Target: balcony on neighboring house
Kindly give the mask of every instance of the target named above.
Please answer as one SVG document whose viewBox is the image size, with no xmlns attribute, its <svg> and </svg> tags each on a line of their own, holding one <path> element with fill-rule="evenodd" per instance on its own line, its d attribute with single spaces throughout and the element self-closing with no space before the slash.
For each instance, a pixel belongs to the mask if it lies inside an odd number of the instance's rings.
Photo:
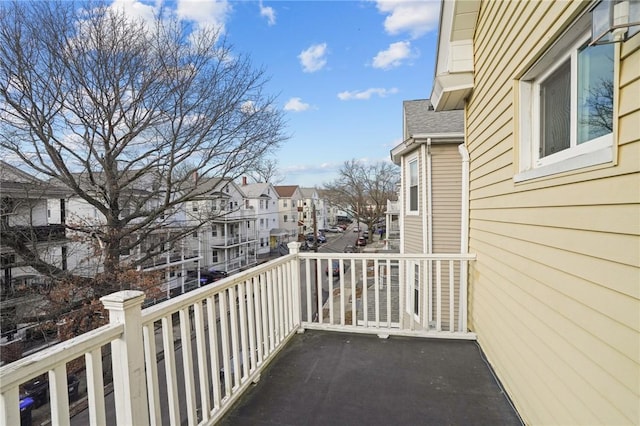
<svg viewBox="0 0 640 426">
<path fill-rule="evenodd" d="M 61 224 L 57 224 L 33 226 L 9 226 L 3 222 L 1 232 L 0 239 L 5 241 L 9 239 L 21 240 L 24 242 L 37 242 L 39 243 L 60 241 L 66 239 L 65 225 Z"/>
<path fill-rule="evenodd" d="M 263 422 L 282 424 L 520 424 L 520 420 L 483 357 L 474 333 L 467 331 L 466 270 L 475 257 L 469 254 L 315 253 L 298 251 L 299 243 L 289 243 L 289 254 L 143 310 L 144 293 L 133 291 L 118 292 L 101 299 L 109 313 L 110 324 L 0 368 L 0 424 L 20 424 L 21 384 L 48 373 L 49 403 L 31 413 L 49 419 L 53 425 L 252 424 Z M 80 396 L 71 402 L 66 381 L 69 374 L 82 378 Z"/>
</svg>

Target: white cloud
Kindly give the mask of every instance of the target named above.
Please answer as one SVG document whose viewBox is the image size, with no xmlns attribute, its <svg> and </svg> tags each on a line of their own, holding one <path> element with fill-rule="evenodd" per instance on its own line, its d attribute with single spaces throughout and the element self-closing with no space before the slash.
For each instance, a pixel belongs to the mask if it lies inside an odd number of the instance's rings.
<svg viewBox="0 0 640 426">
<path fill-rule="evenodd" d="M 207 1 L 199 0 L 177 0 L 176 13 L 179 19 L 182 19 L 195 22 L 199 27 L 212 27 L 224 31 L 226 21 L 232 10 L 230 3 L 226 0 L 211 0 Z"/>
<path fill-rule="evenodd" d="M 440 2 L 435 0 L 423 1 L 407 1 L 397 0 L 393 1 L 385 0 L 377 0 L 377 7 L 380 12 L 388 15 L 385 20 L 384 25 L 386 32 L 392 35 L 403 33 L 409 33 L 411 37 L 416 38 L 421 36 L 428 32 L 436 29 L 439 21 L 439 14 Z"/>
<path fill-rule="evenodd" d="M 308 110 L 311 108 L 310 104 L 309 104 L 302 102 L 301 98 L 297 97 L 293 97 L 287 101 L 284 107 L 284 110 L 289 111 L 299 112 Z"/>
<path fill-rule="evenodd" d="M 115 0 L 110 4 L 112 9 L 123 11 L 127 17 L 134 19 L 140 19 L 147 23 L 153 23 L 158 9 L 155 6 L 147 4 L 137 0 Z"/>
<path fill-rule="evenodd" d="M 397 88 L 386 89 L 382 88 L 372 88 L 362 91 L 346 91 L 342 92 L 337 95 L 339 99 L 344 101 L 351 100 L 368 100 L 374 95 L 381 97 L 385 97 L 394 94 L 398 92 Z"/>
<path fill-rule="evenodd" d="M 303 72 L 313 72 L 321 70 L 325 66 L 327 62 L 326 58 L 327 50 L 327 44 L 325 43 L 310 46 L 309 48 L 301 52 L 298 57 L 303 68 Z"/>
<path fill-rule="evenodd" d="M 272 7 L 264 6 L 263 5 L 263 4 L 261 0 L 259 4 L 260 12 L 260 16 L 266 17 L 267 19 L 268 25 L 271 26 L 275 24 L 276 18 L 274 9 Z"/>
<path fill-rule="evenodd" d="M 390 44 L 387 50 L 381 51 L 373 58 L 373 67 L 376 68 L 388 69 L 400 66 L 404 60 L 412 56 L 411 49 L 411 43 L 408 41 L 403 41 Z"/>
</svg>

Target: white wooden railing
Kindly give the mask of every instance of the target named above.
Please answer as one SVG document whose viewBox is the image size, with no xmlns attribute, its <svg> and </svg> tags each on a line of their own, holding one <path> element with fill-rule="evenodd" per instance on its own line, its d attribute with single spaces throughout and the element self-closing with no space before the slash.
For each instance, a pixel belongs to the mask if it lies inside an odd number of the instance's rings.
<svg viewBox="0 0 640 426">
<path fill-rule="evenodd" d="M 472 339 L 476 336 L 466 330 L 466 275 L 462 273 L 474 255 L 327 254 L 298 252 L 299 243 L 290 243 L 290 254 L 143 310 L 144 293 L 134 291 L 120 292 L 100 299 L 109 311 L 110 324 L 0 368 L 0 424 L 20 425 L 19 397 L 20 385 L 44 373 L 49 374 L 50 416 L 52 425 L 86 424 L 103 425 L 115 422 L 119 425 L 212 424 L 219 420 L 250 384 L 259 380 L 261 371 L 294 334 L 306 328 L 377 334 L 381 336 L 402 335 Z M 67 391 L 67 363 L 80 357 L 84 360 L 88 409 L 85 420 L 70 419 L 70 406 Z M 105 392 L 104 370 L 113 369 L 113 393 Z M 336 261 L 338 267 L 336 276 L 329 267 Z M 104 353 L 110 354 L 112 360 L 103 362 Z M 112 414 L 108 407 L 116 407 Z"/>
</svg>

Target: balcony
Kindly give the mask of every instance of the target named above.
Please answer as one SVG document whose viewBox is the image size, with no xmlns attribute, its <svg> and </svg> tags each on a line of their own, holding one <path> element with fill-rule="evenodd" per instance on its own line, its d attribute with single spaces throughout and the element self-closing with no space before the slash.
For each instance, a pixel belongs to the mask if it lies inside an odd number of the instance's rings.
<svg viewBox="0 0 640 426">
<path fill-rule="evenodd" d="M 66 230 L 65 225 L 59 224 L 32 226 L 14 226 L 6 227 L 3 223 L 0 239 L 5 240 L 13 240 L 26 243 L 31 242 L 51 242 L 64 240 L 66 237 Z"/>
<path fill-rule="evenodd" d="M 270 420 L 279 424 L 327 423 L 350 424 L 418 424 L 427 416 L 435 423 L 457 423 L 518 424 L 519 420 L 490 373 L 474 340 L 476 336 L 466 329 L 466 269 L 474 255 L 434 255 L 298 253 L 298 243 L 290 243 L 290 254 L 143 310 L 144 293 L 132 291 L 119 292 L 101 299 L 110 314 L 110 324 L 0 368 L 0 424 L 20 424 L 19 400 L 21 384 L 48 373 L 49 401 L 41 410 L 53 425 L 249 424 Z M 81 403 L 70 404 L 67 388 L 67 375 L 81 376 Z"/>
</svg>

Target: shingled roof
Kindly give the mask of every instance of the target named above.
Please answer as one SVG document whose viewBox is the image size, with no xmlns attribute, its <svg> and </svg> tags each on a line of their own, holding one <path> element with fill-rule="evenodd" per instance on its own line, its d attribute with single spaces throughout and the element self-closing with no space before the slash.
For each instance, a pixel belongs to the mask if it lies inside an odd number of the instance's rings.
<svg viewBox="0 0 640 426">
<path fill-rule="evenodd" d="M 282 186 L 274 186 L 274 188 L 278 194 L 280 198 L 291 198 L 298 187 L 298 185 L 286 185 Z"/>
<path fill-rule="evenodd" d="M 423 99 L 419 100 L 409 100 L 403 102 L 405 132 L 405 138 L 411 137 L 417 134 L 432 134 L 455 133 L 462 133 L 464 130 L 464 112 L 461 110 L 441 111 L 435 112 L 429 99 Z"/>
</svg>

